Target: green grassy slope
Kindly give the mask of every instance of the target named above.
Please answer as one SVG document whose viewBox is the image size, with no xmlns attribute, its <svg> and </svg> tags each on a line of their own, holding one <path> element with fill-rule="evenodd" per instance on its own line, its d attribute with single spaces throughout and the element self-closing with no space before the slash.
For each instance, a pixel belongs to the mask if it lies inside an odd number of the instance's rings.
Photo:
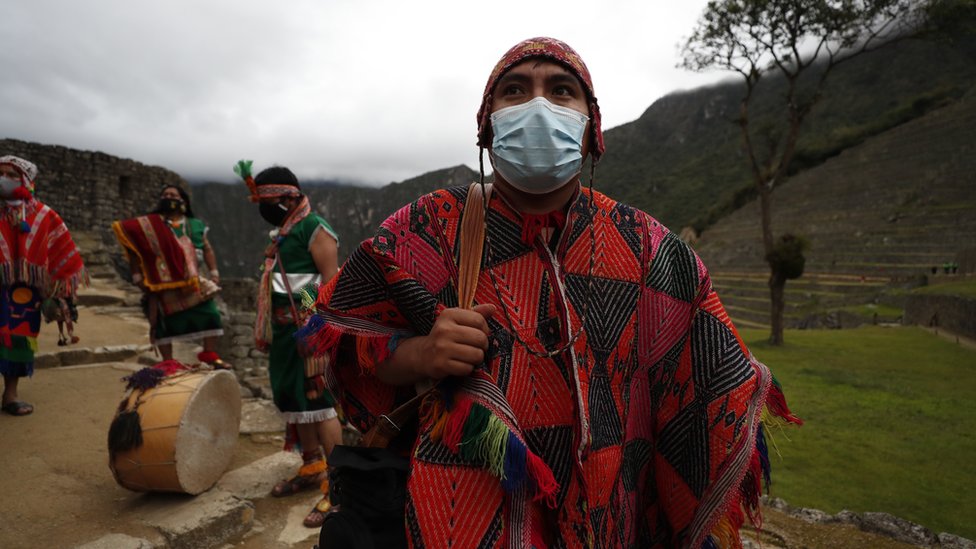
<svg viewBox="0 0 976 549">
<path fill-rule="evenodd" d="M 883 511 L 923 524 L 937 532 L 946 531 L 976 540 L 976 501 L 970 496 L 976 489 L 976 469 L 971 465 L 976 447 L 976 353 L 916 328 L 870 328 L 836 331 L 789 331 L 785 346 L 778 348 L 767 345 L 765 331 L 744 330 L 742 335 L 754 353 L 772 369 L 783 386 L 792 410 L 807 422 L 801 429 L 773 430 L 779 455 L 771 448 L 773 475 L 772 495 L 782 497 L 793 505 L 817 508 L 834 514 L 844 508 L 860 512 Z"/>
</svg>

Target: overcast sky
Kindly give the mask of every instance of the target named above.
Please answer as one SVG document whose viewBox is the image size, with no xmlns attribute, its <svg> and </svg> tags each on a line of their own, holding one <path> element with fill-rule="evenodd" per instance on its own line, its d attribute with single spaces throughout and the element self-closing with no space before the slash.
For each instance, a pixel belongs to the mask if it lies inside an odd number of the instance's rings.
<svg viewBox="0 0 976 549">
<path fill-rule="evenodd" d="M 507 49 L 522 39 L 543 35 L 558 37 L 577 49 L 590 68 L 607 129 L 635 119 L 657 99 L 673 91 L 697 87 L 728 76 L 721 73 L 697 74 L 677 69 L 679 41 L 690 34 L 706 0 L 538 1 L 308 0 L 260 1 L 202 0 L 4 0 L 0 16 L 3 28 L 0 136 L 107 153 L 173 169 L 185 177 L 232 180 L 231 166 L 240 158 L 253 158 L 257 170 L 272 164 L 288 165 L 302 178 L 326 178 L 380 185 L 463 163 L 477 168 L 475 115 L 489 71 Z"/>
</svg>

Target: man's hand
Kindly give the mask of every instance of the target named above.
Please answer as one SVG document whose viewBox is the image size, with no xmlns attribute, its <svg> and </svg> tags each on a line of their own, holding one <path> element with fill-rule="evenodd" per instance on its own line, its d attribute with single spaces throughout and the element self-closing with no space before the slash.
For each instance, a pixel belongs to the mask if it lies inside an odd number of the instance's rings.
<svg viewBox="0 0 976 549">
<path fill-rule="evenodd" d="M 430 334 L 407 339 L 402 342 L 391 358 L 378 369 L 379 378 L 388 383 L 399 385 L 413 383 L 426 378 L 439 379 L 449 376 L 467 376 L 484 360 L 490 333 L 487 320 L 495 314 L 497 308 L 490 304 L 481 304 L 470 310 L 455 308 L 444 309 L 437 318 Z"/>
<path fill-rule="evenodd" d="M 430 333 L 420 347 L 421 353 L 419 362 L 416 366 L 419 373 L 426 377 L 437 379 L 449 376 L 465 376 L 470 374 L 484 359 L 490 333 L 487 321 L 495 312 L 494 305 L 486 304 L 477 306 L 470 310 L 453 308 L 443 310 L 437 319 Z"/>
</svg>

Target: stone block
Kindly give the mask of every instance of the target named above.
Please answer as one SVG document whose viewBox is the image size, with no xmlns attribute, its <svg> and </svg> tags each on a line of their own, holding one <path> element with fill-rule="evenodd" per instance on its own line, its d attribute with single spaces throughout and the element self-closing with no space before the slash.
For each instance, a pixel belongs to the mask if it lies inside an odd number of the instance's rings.
<svg viewBox="0 0 976 549">
<path fill-rule="evenodd" d="M 75 547 L 75 549 L 154 549 L 155 545 L 148 540 L 134 537 L 123 534 L 114 533 L 106 535 L 94 541 L 81 545 Z"/>
<path fill-rule="evenodd" d="M 918 546 L 928 546 L 938 544 L 938 537 L 930 530 L 920 525 L 883 512 L 867 512 L 862 514 L 862 521 L 861 528 L 866 531 L 881 534 L 892 538 L 898 541 Z"/>
<path fill-rule="evenodd" d="M 232 322 L 235 324 L 248 325 L 253 326 L 256 321 L 256 312 L 246 312 L 236 311 L 232 313 Z"/>
<path fill-rule="evenodd" d="M 123 345 L 99 347 L 93 350 L 93 360 L 97 362 L 115 362 L 127 360 L 151 349 L 150 345 L 131 344 Z"/>
<path fill-rule="evenodd" d="M 244 336 L 252 338 L 253 342 L 253 325 L 241 324 L 234 324 L 230 326 L 230 333 L 234 336 Z"/>
<path fill-rule="evenodd" d="M 834 521 L 834 518 L 826 512 L 816 509 L 804 508 L 793 509 L 789 514 L 806 522 L 814 524 L 822 524 Z"/>
<path fill-rule="evenodd" d="M 257 359 L 267 359 L 268 354 L 264 352 L 257 349 L 252 348 L 248 353 L 249 357 Z"/>
<path fill-rule="evenodd" d="M 249 530 L 254 519 L 254 506 L 251 502 L 240 499 L 229 493 L 221 490 L 211 490 L 191 499 L 165 499 L 153 510 L 148 513 L 144 520 L 147 525 L 157 528 L 165 538 L 169 547 L 175 549 L 187 549 L 203 547 L 217 547 L 241 535 Z"/>
<path fill-rule="evenodd" d="M 240 359 L 247 358 L 247 350 L 243 348 L 239 347 L 233 347 L 228 351 L 228 355 L 234 359 Z"/>
<path fill-rule="evenodd" d="M 48 368 L 61 366 L 61 361 L 59 353 L 45 353 L 41 354 L 35 355 L 34 360 L 34 368 Z"/>
<path fill-rule="evenodd" d="M 252 399 L 243 402 L 241 411 L 240 434 L 246 434 L 262 432 L 277 432 L 285 430 L 285 423 L 276 407 L 271 401 L 260 399 Z"/>
<path fill-rule="evenodd" d="M 301 465 L 301 457 L 296 453 L 282 451 L 265 457 L 226 474 L 218 481 L 216 489 L 224 491 L 243 499 L 255 499 L 269 496 L 274 484 L 282 479 L 291 477 Z"/>
<path fill-rule="evenodd" d="M 938 535 L 939 542 L 942 549 L 976 549 L 976 542 L 959 536 L 943 532 Z"/>
<path fill-rule="evenodd" d="M 92 363 L 94 355 L 90 348 L 79 348 L 77 349 L 68 350 L 58 352 L 60 359 L 61 366 L 69 366 Z"/>
</svg>

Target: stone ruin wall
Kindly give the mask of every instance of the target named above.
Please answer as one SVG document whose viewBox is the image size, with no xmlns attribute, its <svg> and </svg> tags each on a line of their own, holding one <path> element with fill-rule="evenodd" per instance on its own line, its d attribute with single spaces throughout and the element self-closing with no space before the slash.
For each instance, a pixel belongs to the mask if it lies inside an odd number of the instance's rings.
<svg viewBox="0 0 976 549">
<path fill-rule="evenodd" d="M 121 252 L 109 228 L 113 221 L 145 213 L 156 205 L 159 191 L 164 185 L 176 185 L 190 191 L 187 182 L 171 170 L 109 155 L 101 152 L 82 151 L 61 146 L 41 144 L 12 139 L 0 139 L 0 156 L 10 154 L 24 158 L 36 164 L 39 170 L 36 182 L 36 196 L 59 213 L 73 233 L 87 232 L 100 238 L 104 244 L 96 249 L 81 248 L 89 267 L 96 254 L 108 253 L 124 281 L 127 274 Z M 221 307 L 226 325 L 219 352 L 235 365 L 246 379 L 251 376 L 257 377 L 266 372 L 266 355 L 255 350 L 252 336 L 257 286 L 256 280 L 227 279 L 222 282 Z"/>
<path fill-rule="evenodd" d="M 39 171 L 36 183 L 36 196 L 59 213 L 70 229 L 98 232 L 106 240 L 112 240 L 109 229 L 112 221 L 141 214 L 153 208 L 157 201 L 159 191 L 165 185 L 177 185 L 188 190 L 188 184 L 176 173 L 161 167 L 146 165 L 133 160 L 115 157 L 101 152 L 82 151 L 61 146 L 47 145 L 11 139 L 0 139 L 0 156 L 10 154 L 24 158 L 37 165 Z"/>
</svg>

